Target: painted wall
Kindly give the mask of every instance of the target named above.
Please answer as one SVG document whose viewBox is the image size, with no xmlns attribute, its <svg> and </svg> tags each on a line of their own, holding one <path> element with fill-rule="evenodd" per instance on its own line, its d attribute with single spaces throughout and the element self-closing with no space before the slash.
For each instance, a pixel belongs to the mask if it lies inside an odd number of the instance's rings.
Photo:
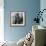
<svg viewBox="0 0 46 46">
<path fill-rule="evenodd" d="M 17 41 L 21 38 L 25 36 L 29 31 L 31 31 L 34 17 L 36 17 L 36 14 L 35 14 L 38 10 L 39 12 L 40 6 L 40 0 L 4 0 L 4 36 L 5 40 L 10 41 Z M 10 27 L 10 11 L 24 11 L 26 15 L 26 25 L 22 27 Z"/>
<path fill-rule="evenodd" d="M 44 11 L 42 16 L 43 18 L 43 23 L 41 20 L 40 25 L 41 25 L 46 27 L 46 11 Z M 46 9 L 46 0 L 40 0 L 40 7 L 41 11 L 44 9 Z"/>
</svg>

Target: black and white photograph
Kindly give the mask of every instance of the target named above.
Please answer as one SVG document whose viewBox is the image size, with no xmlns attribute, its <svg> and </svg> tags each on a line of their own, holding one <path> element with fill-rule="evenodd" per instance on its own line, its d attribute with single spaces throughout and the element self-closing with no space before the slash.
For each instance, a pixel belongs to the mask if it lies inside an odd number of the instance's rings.
<svg viewBox="0 0 46 46">
<path fill-rule="evenodd" d="M 11 12 L 11 26 L 24 26 L 25 24 L 25 12 Z"/>
</svg>

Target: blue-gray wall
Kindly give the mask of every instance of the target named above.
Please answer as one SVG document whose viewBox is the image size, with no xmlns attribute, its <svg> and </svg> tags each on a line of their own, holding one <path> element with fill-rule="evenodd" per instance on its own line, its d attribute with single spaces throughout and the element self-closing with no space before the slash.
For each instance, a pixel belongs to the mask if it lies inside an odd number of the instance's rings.
<svg viewBox="0 0 46 46">
<path fill-rule="evenodd" d="M 5 40 L 10 41 L 17 41 L 21 38 L 25 36 L 29 31 L 31 31 L 34 17 L 36 17 L 36 14 L 35 14 L 38 10 L 39 12 L 40 6 L 40 0 L 4 0 L 4 36 Z M 23 27 L 10 27 L 10 11 L 24 11 L 26 15 L 26 25 Z"/>
<path fill-rule="evenodd" d="M 46 11 L 44 11 L 42 16 L 43 18 L 43 23 L 41 20 L 40 25 L 41 25 L 46 27 Z M 46 0 L 41 0 L 40 3 L 40 10 L 43 11 L 41 10 L 46 9 Z"/>
</svg>

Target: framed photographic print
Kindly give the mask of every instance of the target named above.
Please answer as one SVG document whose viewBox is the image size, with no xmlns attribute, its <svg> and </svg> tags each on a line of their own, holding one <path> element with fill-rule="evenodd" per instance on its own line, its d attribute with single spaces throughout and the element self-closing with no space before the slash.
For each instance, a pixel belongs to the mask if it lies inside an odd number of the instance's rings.
<svg viewBox="0 0 46 46">
<path fill-rule="evenodd" d="M 11 12 L 10 16 L 11 14 L 10 22 L 11 26 L 24 26 L 25 24 L 25 12 Z"/>
</svg>

